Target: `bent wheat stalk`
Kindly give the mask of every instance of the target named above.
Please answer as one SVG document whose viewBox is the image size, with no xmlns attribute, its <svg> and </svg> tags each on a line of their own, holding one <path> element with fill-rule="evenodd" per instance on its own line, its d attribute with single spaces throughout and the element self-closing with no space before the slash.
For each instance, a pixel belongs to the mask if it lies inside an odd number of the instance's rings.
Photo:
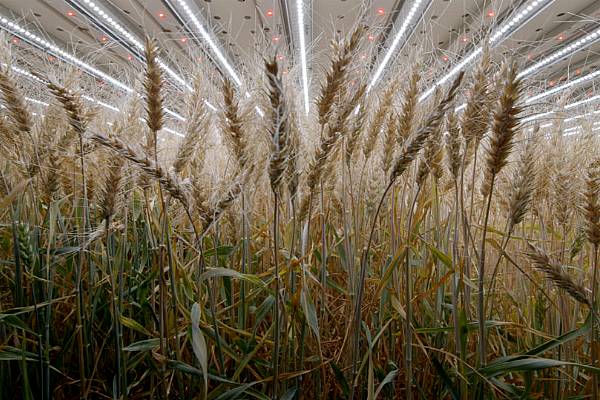
<svg viewBox="0 0 600 400">
<path fill-rule="evenodd" d="M 351 391 L 350 399 L 352 399 L 356 386 L 358 380 L 354 379 L 356 374 L 356 370 L 359 348 L 361 309 L 368 260 L 368 256 L 373 239 L 375 227 L 377 223 L 377 219 L 387 195 L 397 178 L 401 176 L 416 157 L 423 146 L 426 140 L 435 130 L 439 128 L 445 114 L 452 103 L 464 74 L 462 71 L 454 81 L 445 98 L 439 103 L 434 112 L 430 114 L 423 125 L 413 136 L 408 142 L 401 153 L 396 159 L 390 176 L 388 184 L 381 197 L 375 212 L 372 223 L 368 241 L 361 258 L 361 265 L 356 298 L 354 306 L 354 316 L 352 321 L 353 331 L 352 364 L 352 378 L 355 383 Z M 409 397 L 412 392 L 407 387 L 407 393 Z"/>
</svg>

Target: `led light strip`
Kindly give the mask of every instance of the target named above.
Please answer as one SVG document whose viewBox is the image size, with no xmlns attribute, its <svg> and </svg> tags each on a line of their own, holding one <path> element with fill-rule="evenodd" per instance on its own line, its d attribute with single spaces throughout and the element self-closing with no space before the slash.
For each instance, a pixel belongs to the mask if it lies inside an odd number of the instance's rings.
<svg viewBox="0 0 600 400">
<path fill-rule="evenodd" d="M 0 20 L 0 27 L 5 29 L 19 37 L 25 41 L 69 63 L 77 65 L 90 74 L 94 76 L 110 83 L 128 93 L 134 92 L 134 90 L 111 76 L 86 63 L 69 53 L 61 49 L 57 46 L 43 39 L 3 17 Z M 17 67 L 10 67 L 16 72 L 24 75 L 41 83 L 44 83 L 41 79 L 24 70 Z M 165 112 L 170 115 L 181 121 L 185 121 L 185 118 L 173 111 L 165 107 Z M 212 110 L 214 106 L 210 105 Z"/>
<path fill-rule="evenodd" d="M 200 22 L 189 6 L 187 2 L 183 0 L 174 0 L 184 11 L 188 19 L 193 23 L 194 27 L 198 30 L 213 52 L 214 52 L 221 63 L 225 68 L 230 76 L 238 86 L 242 86 L 242 83 L 238 75 L 219 48 L 218 46 L 211 36 Z M 167 2 L 171 4 L 170 0 Z"/>
<path fill-rule="evenodd" d="M 235 83 L 239 86 L 242 86 L 242 82 L 235 70 L 228 61 L 227 59 L 211 36 L 200 22 L 185 0 L 175 0 L 177 4 L 179 4 L 189 19 L 200 33 L 209 46 L 216 55 L 222 65 L 226 70 Z M 255 106 L 255 110 L 260 117 L 264 117 L 264 112 L 257 106 Z M 174 12 L 175 8 L 172 4 L 172 0 L 164 0 Z M 250 95 L 246 90 L 245 96 L 250 99 Z M 211 109 L 215 107 L 212 105 Z"/>
<path fill-rule="evenodd" d="M 596 110 L 598 111 L 588 112 L 590 113 L 581 114 L 568 118 L 567 118 L 563 121 L 566 123 L 579 119 L 596 114 L 600 114 L 600 110 Z"/>
<path fill-rule="evenodd" d="M 382 74 L 391 57 L 394 53 L 399 44 L 401 39 L 405 38 L 408 39 L 412 35 L 412 30 L 407 33 L 408 28 L 412 25 L 418 23 L 413 21 L 419 10 L 421 10 L 419 21 L 423 17 L 424 12 L 429 6 L 431 4 L 431 0 L 426 0 L 426 6 L 421 7 L 425 2 L 425 0 L 416 0 L 413 4 L 408 13 L 404 19 L 402 24 L 396 33 L 396 34 L 392 43 L 378 67 L 372 79 L 367 88 L 367 92 L 369 92 L 375 84 Z M 406 42 L 405 40 L 402 47 L 398 50 L 401 50 Z"/>
<path fill-rule="evenodd" d="M 437 87 L 446 83 L 449 79 L 460 71 L 468 64 L 481 54 L 483 51 L 483 47 L 479 47 L 471 53 L 460 62 L 456 65 L 443 77 L 431 87 L 422 94 L 419 98 L 419 102 L 423 101 L 433 93 Z"/>
<path fill-rule="evenodd" d="M 92 103 L 97 104 L 112 111 L 120 113 L 122 112 L 120 109 L 114 106 L 86 95 L 80 96 L 85 100 L 86 100 Z M 46 84 L 43 80 L 36 76 L 23 69 L 18 67 L 10 66 L 11 70 L 28 78 L 37 81 L 35 82 Z M 24 96 L 25 100 L 41 106 L 48 107 L 50 104 L 40 100 Z M 175 134 L 181 137 L 186 136 L 172 129 L 164 127 L 163 130 L 170 133 Z M 177 115 L 178 119 L 182 118 L 181 116 L 175 113 L 171 112 L 173 116 Z M 141 117 L 140 120 L 145 120 Z M 38 114 L 32 113 L 36 116 Z M 7 66 L 4 63 L 3 66 Z"/>
<path fill-rule="evenodd" d="M 99 105 L 109 109 L 116 112 L 120 112 L 120 110 L 116 107 L 104 102 L 95 99 L 91 97 L 86 95 L 82 95 L 81 97 L 86 100 L 90 102 L 95 103 Z"/>
<path fill-rule="evenodd" d="M 130 32 L 126 30 L 123 26 L 116 21 L 107 13 L 100 8 L 97 4 L 90 0 L 82 0 L 86 5 L 104 20 L 115 30 L 128 40 L 132 44 L 141 52 L 145 51 L 145 46 Z M 174 80 L 189 91 L 193 91 L 193 87 L 174 71 L 161 59 L 157 57 L 157 61 L 160 67 Z M 217 108 L 205 99 L 203 99 L 204 103 L 212 110 L 216 112 Z M 166 112 L 180 120 L 185 121 L 180 115 L 167 110 Z M 68 2 L 74 5 L 81 6 L 77 4 L 79 0 L 68 0 Z M 115 34 L 115 32 L 111 32 L 110 33 Z"/>
<path fill-rule="evenodd" d="M 521 121 L 522 124 L 532 121 L 551 115 L 555 113 L 554 111 L 550 111 L 548 112 L 540 113 L 532 115 L 528 117 L 522 118 Z"/>
<path fill-rule="evenodd" d="M 163 1 L 180 20 L 183 25 L 187 26 L 187 23 L 181 19 L 176 7 L 173 4 L 174 1 L 183 9 L 188 19 L 192 22 L 194 26 L 200 33 L 209 46 L 216 55 L 221 64 L 226 70 L 237 86 L 242 86 L 242 82 L 234 68 L 233 68 L 219 48 L 217 44 L 193 12 L 186 1 L 182 0 L 163 0 Z M 254 109 L 260 117 L 264 117 L 264 113 L 257 104 Z M 245 94 L 246 98 L 251 98 L 250 94 L 246 90 Z M 209 105 L 210 109 L 215 109 L 215 106 Z M 195 37 L 193 30 L 191 34 Z"/>
<path fill-rule="evenodd" d="M 525 104 L 528 104 L 535 101 L 554 94 L 561 91 L 590 80 L 596 77 L 600 76 L 600 70 L 594 72 L 579 78 L 572 81 L 556 87 L 526 99 Z"/>
<path fill-rule="evenodd" d="M 308 73 L 307 66 L 306 47 L 304 29 L 304 21 L 303 0 L 296 0 L 297 9 L 298 29 L 300 48 L 300 54 L 302 73 L 302 79 L 304 99 L 305 113 L 308 114 L 310 105 L 309 99 L 308 86 Z"/>
<path fill-rule="evenodd" d="M 522 124 L 528 122 L 533 121 L 556 113 L 560 111 L 547 111 L 549 112 L 538 113 L 522 119 L 521 122 Z M 567 123 L 591 115 L 600 114 L 600 110 L 595 111 L 583 114 L 579 114 L 569 118 L 564 119 L 563 122 Z M 579 105 L 583 104 L 588 101 L 580 101 L 571 103 L 563 107 L 564 110 L 573 108 Z M 540 127 L 547 127 L 552 126 L 552 124 L 545 124 Z M 600 100 L 600 96 L 593 96 L 598 98 L 594 100 Z M 592 100 L 592 98 L 586 100 Z"/>
<path fill-rule="evenodd" d="M 488 41 L 490 46 L 494 46 L 500 43 L 526 23 L 554 0 L 533 0 L 530 5 L 524 7 L 511 18 L 508 22 L 504 24 L 491 35 Z M 483 47 L 479 46 L 474 50 L 431 87 L 427 90 L 419 97 L 419 101 L 423 101 L 433 93 L 436 87 L 444 84 L 483 52 Z"/>
<path fill-rule="evenodd" d="M 573 108 L 581 105 L 597 101 L 600 101 L 600 95 L 596 95 L 586 99 L 578 101 L 577 101 L 566 106 L 563 108 L 568 109 Z"/>
<path fill-rule="evenodd" d="M 575 52 L 587 47 L 593 43 L 600 39 L 600 28 L 596 29 L 596 30 L 571 44 L 566 46 L 546 57 L 519 73 L 518 77 L 525 77 L 542 68 L 553 64 L 569 56 Z"/>
<path fill-rule="evenodd" d="M 26 100 L 33 103 L 44 107 L 48 107 L 49 105 L 49 104 L 43 101 L 35 99 L 30 97 L 24 96 L 25 100 Z"/>
<path fill-rule="evenodd" d="M 82 98 L 89 101 L 100 105 L 106 108 L 116 112 L 121 113 L 122 112 L 118 108 L 111 105 L 84 95 Z M 29 97 L 25 97 L 25 100 L 44 107 L 48 107 L 49 105 L 48 103 Z M 167 127 L 163 127 L 162 130 L 180 137 L 186 137 L 179 132 Z M 145 119 L 140 117 L 139 119 L 142 121 L 145 121 Z M 6 107 L 0 104 L 0 108 L 4 108 Z M 36 113 L 32 112 L 32 115 L 39 115 Z M 112 123 L 107 123 L 112 126 Z"/>
<path fill-rule="evenodd" d="M 25 29 L 4 17 L 0 17 L 0 27 L 5 29 L 26 41 L 36 46 L 41 48 L 57 57 L 69 62 L 77 65 L 91 74 L 111 83 L 116 86 L 129 93 L 133 92 L 133 89 L 103 72 L 61 49 L 54 44 Z"/>
<path fill-rule="evenodd" d="M 144 44 L 135 37 L 132 33 L 127 30 L 94 2 L 90 0 L 81 0 L 87 7 L 100 17 L 107 23 L 117 32 L 134 46 L 141 52 L 144 52 L 145 48 Z M 164 71 L 180 85 L 191 91 L 194 89 L 180 76 L 167 65 L 164 61 L 157 57 L 157 62 Z M 77 0 L 68 0 L 68 2 L 75 6 L 82 7 Z M 108 32 L 112 34 L 116 32 Z"/>
</svg>

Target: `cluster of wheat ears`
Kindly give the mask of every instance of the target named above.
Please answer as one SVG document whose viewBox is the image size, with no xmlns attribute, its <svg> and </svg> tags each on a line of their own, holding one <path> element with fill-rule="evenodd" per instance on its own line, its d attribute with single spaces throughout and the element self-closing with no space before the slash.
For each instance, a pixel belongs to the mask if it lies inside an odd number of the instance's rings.
<svg viewBox="0 0 600 400">
<path fill-rule="evenodd" d="M 146 45 L 142 95 L 130 98 L 120 114 L 86 108 L 78 92 L 38 73 L 54 100 L 43 118 L 32 115 L 10 69 L 0 70 L 0 256 L 0 397 L 32 399 L 104 398 L 223 399 L 401 398 L 444 399 L 507 398 L 598 398 L 597 255 L 600 238 L 600 169 L 598 141 L 587 128 L 580 135 L 564 136 L 560 119 L 549 132 L 523 123 L 523 81 L 518 78 L 518 65 L 508 60 L 500 62 L 490 52 L 427 101 L 421 101 L 423 65 L 413 65 L 404 75 L 393 78 L 378 95 L 349 75 L 363 34 L 359 27 L 349 37 L 336 43 L 312 113 L 308 118 L 295 106 L 296 87 L 285 77 L 276 57 L 266 57 L 257 80 L 263 117 L 254 113 L 255 101 L 248 101 L 229 80 L 222 80 L 216 113 L 207 108 L 200 76 L 186 99 L 185 135 L 174 152 L 161 147 L 165 116 L 164 78 L 156 60 L 158 48 L 151 39 Z M 467 103 L 462 113 L 455 111 L 458 99 Z"/>
</svg>

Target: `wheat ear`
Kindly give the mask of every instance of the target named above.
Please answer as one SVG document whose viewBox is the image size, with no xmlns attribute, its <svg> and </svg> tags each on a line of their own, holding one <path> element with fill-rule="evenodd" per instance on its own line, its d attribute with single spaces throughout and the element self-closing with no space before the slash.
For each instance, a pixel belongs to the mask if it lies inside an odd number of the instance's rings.
<svg viewBox="0 0 600 400">
<path fill-rule="evenodd" d="M 24 99 L 17 89 L 7 71 L 0 68 L 0 91 L 2 95 L 2 99 L 4 104 L 8 110 L 10 118 L 19 132 L 30 132 L 32 127 L 31 115 L 25 104 Z"/>
<path fill-rule="evenodd" d="M 581 303 L 591 307 L 591 303 L 585 290 L 582 286 L 574 282 L 570 275 L 565 272 L 561 266 L 551 261 L 547 254 L 546 254 L 540 249 L 528 242 L 528 250 L 524 253 L 534 265 L 534 268 L 545 274 L 548 280 L 550 281 L 559 288 L 565 290 L 572 298 Z"/>
<path fill-rule="evenodd" d="M 271 107 L 271 120 L 268 128 L 271 139 L 271 153 L 269 165 L 269 175 L 272 191 L 277 192 L 287 167 L 289 148 L 289 132 L 286 119 L 287 117 L 282 85 L 283 84 L 279 75 L 278 66 L 275 58 L 265 61 L 265 67 L 268 85 L 268 95 Z"/>
<path fill-rule="evenodd" d="M 400 154 L 396 159 L 389 178 L 390 182 L 394 182 L 408 167 L 415 158 L 423 146 L 428 137 L 439 128 L 445 114 L 449 108 L 456 95 L 457 90 L 464 75 L 462 71 L 454 81 L 446 96 L 438 105 L 434 112 L 431 113 L 421 128 L 415 132 L 407 142 Z"/>
<path fill-rule="evenodd" d="M 102 145 L 111 149 L 126 159 L 132 162 L 144 172 L 149 177 L 156 180 L 166 192 L 179 201 L 186 210 L 189 210 L 189 199 L 183 186 L 176 177 L 163 170 L 162 167 L 156 164 L 145 155 L 139 153 L 129 146 L 117 138 L 112 138 L 96 133 L 92 135 L 91 139 Z"/>
<path fill-rule="evenodd" d="M 347 68 L 351 61 L 354 52 L 358 46 L 364 30 L 363 26 L 358 26 L 351 35 L 348 41 L 340 44 L 334 43 L 333 47 L 337 57 L 332 62 L 331 67 L 326 76 L 326 78 L 321 90 L 321 94 L 317 103 L 318 115 L 318 121 L 321 126 L 325 125 L 329 117 L 337 96 L 342 88 L 346 78 L 347 72 Z"/>
</svg>

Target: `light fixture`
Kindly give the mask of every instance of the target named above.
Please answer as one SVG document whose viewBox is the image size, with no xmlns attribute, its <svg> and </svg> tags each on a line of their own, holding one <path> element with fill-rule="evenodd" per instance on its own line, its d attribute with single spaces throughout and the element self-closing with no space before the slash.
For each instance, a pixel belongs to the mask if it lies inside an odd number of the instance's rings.
<svg viewBox="0 0 600 400">
<path fill-rule="evenodd" d="M 164 109 L 164 110 L 166 114 L 170 115 L 176 119 L 182 122 L 184 122 L 187 120 L 179 114 L 167 108 Z"/>
<path fill-rule="evenodd" d="M 548 116 L 554 114 L 554 111 L 551 111 L 547 112 L 534 114 L 530 116 L 522 118 L 521 120 L 521 124 L 522 124 L 539 119 L 544 118 L 542 117 Z"/>
<path fill-rule="evenodd" d="M 95 99 L 91 97 L 86 95 L 83 95 L 80 97 L 92 103 L 97 104 L 101 106 L 116 112 L 120 112 L 120 109 L 107 103 Z"/>
<path fill-rule="evenodd" d="M 589 97 L 589 98 L 574 102 L 569 104 L 564 107 L 565 109 L 569 109 L 582 105 L 598 101 L 600 101 L 600 95 L 594 95 L 596 96 Z"/>
<path fill-rule="evenodd" d="M 512 14 L 510 19 L 497 28 L 491 35 L 487 41 L 490 47 L 496 46 L 516 31 L 530 20 L 547 6 L 555 0 L 534 0 L 523 6 Z M 436 87 L 445 84 L 451 78 L 463 69 L 467 65 L 483 53 L 483 46 L 478 46 L 469 54 L 464 58 L 440 79 L 436 82 L 419 97 L 419 101 L 423 101 L 433 93 Z"/>
<path fill-rule="evenodd" d="M 580 50 L 589 46 L 600 39 L 600 27 L 591 33 L 565 46 L 534 64 L 520 72 L 518 76 L 519 78 L 528 76 L 542 68 L 553 64 L 563 59 Z"/>
<path fill-rule="evenodd" d="M 384 15 L 385 13 L 385 9 L 381 7 L 377 9 L 377 14 L 380 15 Z"/>
<path fill-rule="evenodd" d="M 468 103 L 464 103 L 460 105 L 455 108 L 455 112 L 459 112 L 466 108 L 467 104 Z"/>
<path fill-rule="evenodd" d="M 102 101 L 98 100 L 86 95 L 82 95 L 81 98 L 92 103 L 96 104 L 115 112 L 119 113 L 123 112 L 119 108 Z M 35 82 L 46 84 L 43 80 L 36 76 L 21 68 L 14 66 L 10 66 L 11 71 L 15 72 L 28 78 L 37 81 Z M 45 107 L 49 107 L 49 103 L 33 98 L 25 96 L 25 100 L 32 103 Z M 163 130 L 169 133 L 182 137 L 186 136 L 181 133 L 167 127 L 163 127 Z M 6 68 L 6 63 L 2 65 Z M 32 113 L 33 115 L 37 115 L 36 113 Z M 141 117 L 140 120 L 144 120 Z M 3 108 L 5 106 L 0 106 Z"/>
<path fill-rule="evenodd" d="M 60 48 L 54 44 L 27 30 L 4 17 L 0 17 L 0 27 L 12 33 L 31 44 L 67 62 L 77 66 L 94 76 L 110 83 L 129 93 L 133 92 L 133 89 L 107 74 L 101 71 Z"/>
<path fill-rule="evenodd" d="M 399 49 L 400 51 L 412 33 L 413 29 L 408 30 L 419 21 L 431 2 L 431 0 L 415 0 L 412 5 L 406 16 L 403 20 L 402 24 L 397 31 L 391 44 L 378 67 L 377 68 L 367 88 L 367 92 L 370 91 L 381 76 L 385 68 L 401 42 L 403 40 L 402 46 Z"/>
<path fill-rule="evenodd" d="M 0 27 L 6 29 L 22 38 L 33 45 L 51 54 L 55 54 L 59 58 L 68 63 L 76 65 L 98 79 L 108 82 L 128 93 L 134 92 L 134 90 L 111 76 L 86 63 L 69 53 L 68 53 L 52 43 L 47 41 L 3 17 L 0 20 Z M 186 121 L 180 115 L 166 108 L 165 109 L 166 113 L 182 121 Z M 33 75 L 21 69 L 13 68 L 14 71 L 21 73 L 29 77 L 33 77 Z M 43 82 L 40 78 L 34 77 L 38 82 Z"/>
<path fill-rule="evenodd" d="M 66 15 L 70 17 L 71 17 L 75 16 L 75 12 L 71 10 L 67 11 Z"/>
<path fill-rule="evenodd" d="M 581 77 L 559 86 L 555 87 L 551 89 L 529 98 L 525 101 L 526 105 L 535 101 L 554 94 L 569 88 L 580 84 L 600 76 L 600 69 L 594 72 Z M 550 81 L 550 86 L 553 86 L 553 81 Z"/>
<path fill-rule="evenodd" d="M 595 110 L 597 111 L 594 111 L 583 114 L 576 115 L 572 117 L 564 119 L 565 124 L 566 123 L 579 119 L 590 116 L 600 114 L 600 110 Z"/>
<path fill-rule="evenodd" d="M 308 114 L 310 105 L 308 90 L 308 79 L 307 60 L 306 47 L 304 27 L 304 19 L 303 0 L 296 0 L 297 12 L 298 32 L 299 40 L 302 81 L 303 94 L 304 100 L 305 113 Z"/>
<path fill-rule="evenodd" d="M 490 17 L 490 18 L 495 16 L 495 12 L 493 10 L 489 10 L 487 13 L 487 16 Z"/>
<path fill-rule="evenodd" d="M 163 0 L 164 3 L 170 8 L 172 12 L 179 20 L 182 25 L 187 26 L 191 23 L 195 29 L 190 33 L 195 37 L 195 33 L 199 32 L 202 38 L 208 45 L 217 58 L 221 65 L 227 72 L 231 78 L 238 86 L 242 86 L 242 82 L 234 68 L 228 61 L 213 38 L 205 28 L 191 8 L 185 0 Z M 257 106 L 254 107 L 260 117 L 264 117 L 264 112 Z M 186 22 L 177 10 L 182 9 L 188 21 Z M 178 4 L 180 6 L 175 8 L 174 3 Z M 207 102 L 205 99 L 205 105 Z"/>
<path fill-rule="evenodd" d="M 268 9 L 266 12 L 266 15 L 269 17 L 273 17 L 274 13 L 272 9 Z"/>
<path fill-rule="evenodd" d="M 166 17 L 166 13 L 161 11 L 161 12 L 158 13 L 158 17 L 161 19 L 165 19 Z"/>
<path fill-rule="evenodd" d="M 33 103 L 44 107 L 48 107 L 49 105 L 49 104 L 43 101 L 29 97 L 25 96 L 25 100 Z"/>
<path fill-rule="evenodd" d="M 126 39 L 135 49 L 126 48 L 133 54 L 141 54 L 145 49 L 144 44 L 133 34 L 125 28 L 92 0 L 66 0 L 74 7 L 79 8 L 83 7 L 81 3 L 85 4 L 85 8 L 81 10 L 100 26 L 104 30 L 116 37 Z M 176 82 L 180 85 L 191 91 L 192 87 L 180 76 L 175 72 L 161 59 L 157 57 L 157 62 L 162 69 Z M 124 41 L 120 40 L 118 41 L 124 45 Z M 100 22 L 95 16 L 101 18 Z"/>
<path fill-rule="evenodd" d="M 238 86 L 242 86 L 242 82 L 237 73 L 227 59 L 209 33 L 202 24 L 191 8 L 185 0 L 164 0 L 171 9 L 176 10 L 171 3 L 175 3 L 179 5 L 179 9 L 183 10 L 184 14 L 193 26 L 195 32 L 199 32 L 201 36 L 216 56 L 220 63 L 225 69 L 229 75 Z M 175 14 L 179 16 L 179 13 Z"/>
</svg>

